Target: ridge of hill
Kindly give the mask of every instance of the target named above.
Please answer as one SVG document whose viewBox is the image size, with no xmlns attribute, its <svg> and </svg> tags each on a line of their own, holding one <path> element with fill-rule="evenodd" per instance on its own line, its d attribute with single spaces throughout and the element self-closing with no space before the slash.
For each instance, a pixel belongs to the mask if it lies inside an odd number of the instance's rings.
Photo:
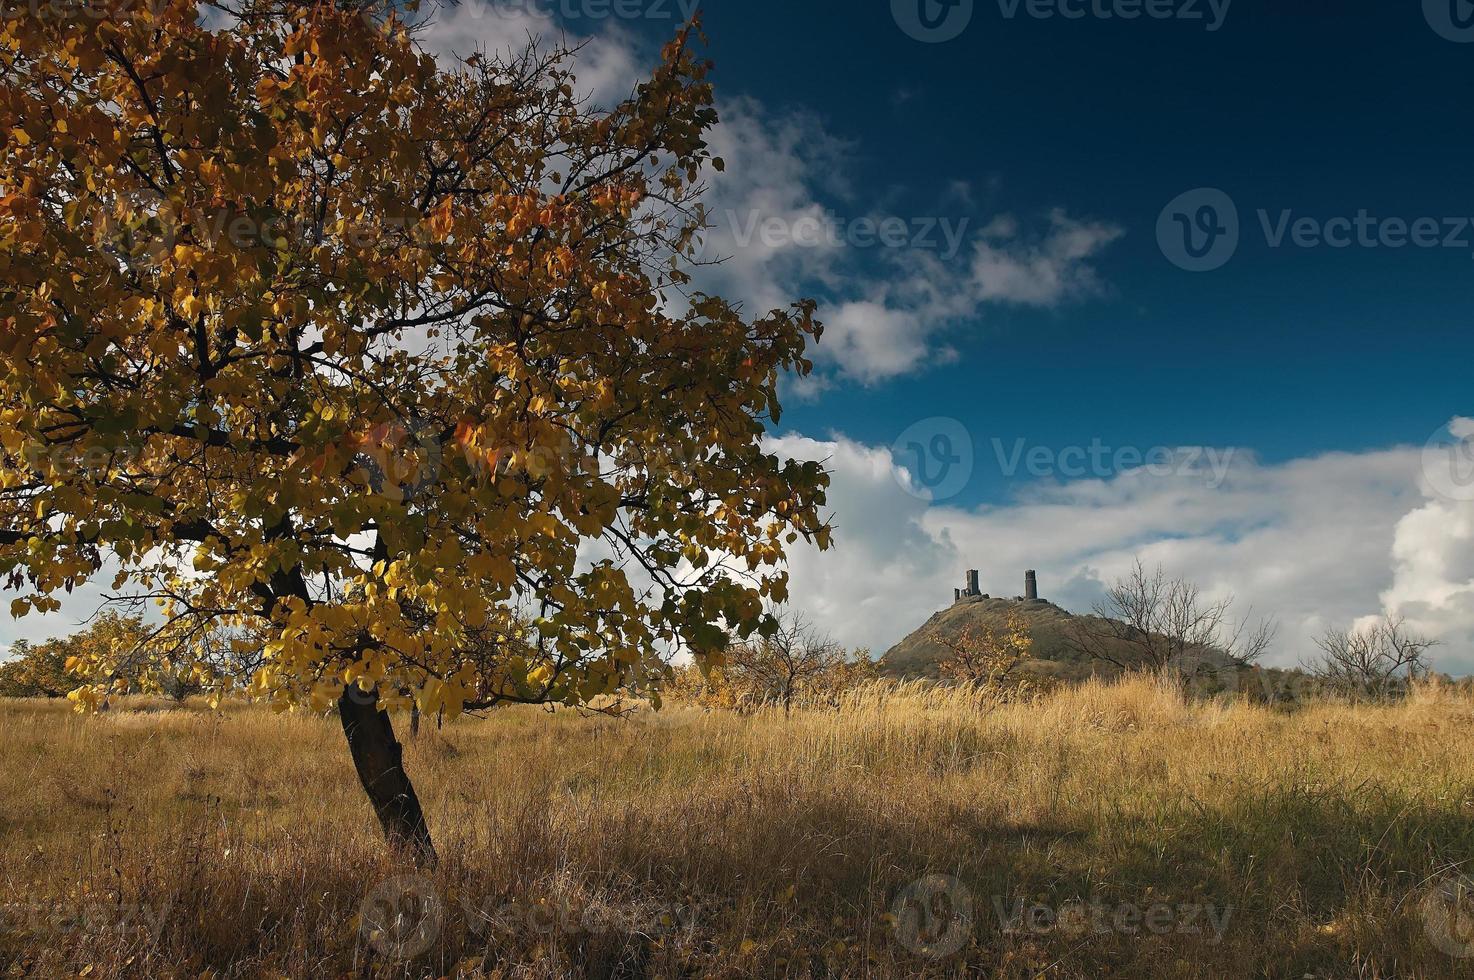
<svg viewBox="0 0 1474 980">
<path fill-rule="evenodd" d="M 940 663 L 950 656 L 950 651 L 936 637 L 957 638 L 969 627 L 986 627 L 1002 632 L 1011 613 L 1017 614 L 1028 626 L 1033 639 L 1032 658 L 1023 666 L 1028 673 L 1067 679 L 1081 679 L 1089 676 L 1096 664 L 1068 643 L 1068 632 L 1078 616 L 1049 601 L 1042 599 L 1008 599 L 983 596 L 964 596 L 953 604 L 935 613 L 920 627 L 888 650 L 879 661 L 883 673 L 903 677 L 937 677 Z"/>
<path fill-rule="evenodd" d="M 941 640 L 958 640 L 967 629 L 989 629 L 1002 636 L 1012 615 L 1022 620 L 1032 637 L 1031 657 L 1021 665 L 1020 675 L 1072 684 L 1096 676 L 1107 678 L 1118 676 L 1122 669 L 1110 660 L 1125 664 L 1140 662 L 1141 648 L 1121 638 L 1131 633 L 1122 622 L 1095 614 L 1075 614 L 1048 600 L 1039 598 L 1037 576 L 1032 570 L 1025 575 L 1025 596 L 1009 599 L 980 593 L 978 571 L 967 572 L 964 588 L 954 590 L 954 602 L 930 616 L 924 624 L 886 651 L 878 663 L 881 674 L 900 679 L 938 679 L 941 665 L 954 654 Z M 1193 691 L 1204 696 L 1235 689 L 1270 702 L 1293 700 L 1317 686 L 1315 679 L 1300 668 L 1264 667 L 1242 663 L 1218 648 L 1195 648 L 1186 667 Z M 1081 634 L 1091 637 L 1095 652 L 1107 654 L 1109 659 L 1094 658 L 1073 641 Z"/>
</svg>

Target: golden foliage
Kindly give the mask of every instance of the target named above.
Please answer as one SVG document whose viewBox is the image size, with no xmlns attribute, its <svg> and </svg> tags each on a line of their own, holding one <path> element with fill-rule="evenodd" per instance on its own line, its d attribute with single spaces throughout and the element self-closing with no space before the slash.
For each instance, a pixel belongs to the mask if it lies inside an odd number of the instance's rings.
<svg viewBox="0 0 1474 980">
<path fill-rule="evenodd" d="M 939 665 L 941 676 L 945 679 L 972 687 L 992 697 L 1011 697 L 1026 696 L 1034 689 L 1031 682 L 1018 676 L 1018 669 L 1029 659 L 1033 641 L 1028 622 L 1015 611 L 1009 611 L 1003 628 L 997 629 L 990 625 L 970 623 L 956 636 L 937 631 L 933 633 L 933 640 L 947 649 L 948 655 Z"/>
<path fill-rule="evenodd" d="M 393 11 L 376 20 L 350 4 L 250 0 L 225 10 L 187 0 L 103 3 L 0 19 L 0 375 L 0 582 L 23 593 L 12 611 L 55 610 L 57 592 L 89 582 L 116 558 L 113 586 L 159 599 L 171 669 L 194 673 L 216 696 L 233 689 L 277 704 L 324 708 L 350 684 L 380 692 L 386 705 L 452 713 L 509 701 L 578 704 L 658 680 L 662 646 L 709 652 L 760 627 L 763 602 L 785 598 L 784 545 L 801 537 L 827 547 L 822 467 L 782 460 L 760 448 L 764 421 L 778 418 L 777 376 L 811 369 L 804 350 L 821 332 L 808 301 L 748 319 L 718 296 L 681 296 L 704 217 L 698 201 L 715 111 L 695 27 L 683 28 L 630 100 L 601 112 L 576 97 L 566 49 L 437 64 Z M 96 705 L 124 664 L 103 649 L 82 653 L 82 672 L 105 679 L 78 701 Z M 580 546 L 592 540 L 614 557 L 579 566 Z M 718 555 L 748 574 L 741 582 L 720 572 Z M 632 583 L 625 567 L 639 566 L 655 587 Z"/>
</svg>

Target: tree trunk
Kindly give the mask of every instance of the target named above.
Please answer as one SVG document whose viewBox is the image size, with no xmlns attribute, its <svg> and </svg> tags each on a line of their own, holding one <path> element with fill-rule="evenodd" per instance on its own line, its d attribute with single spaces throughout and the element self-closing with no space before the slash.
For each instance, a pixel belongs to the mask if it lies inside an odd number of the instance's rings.
<svg viewBox="0 0 1474 980">
<path fill-rule="evenodd" d="M 437 858 L 421 804 L 402 763 L 402 747 L 395 736 L 389 715 L 379 707 L 377 691 L 365 693 L 355 685 L 348 685 L 339 701 L 340 718 L 358 776 L 391 845 L 423 866 L 435 864 Z"/>
<path fill-rule="evenodd" d="M 411 706 L 411 739 L 417 739 L 420 731 L 420 710 L 417 702 Z"/>
</svg>

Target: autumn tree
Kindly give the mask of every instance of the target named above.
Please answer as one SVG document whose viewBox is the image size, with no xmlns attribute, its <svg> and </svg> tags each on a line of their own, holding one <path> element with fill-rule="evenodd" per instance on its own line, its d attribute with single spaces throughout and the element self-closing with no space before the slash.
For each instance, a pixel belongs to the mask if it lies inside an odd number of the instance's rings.
<svg viewBox="0 0 1474 980">
<path fill-rule="evenodd" d="M 988 624 L 969 624 L 959 633 L 934 632 L 931 638 L 947 652 L 938 665 L 941 676 L 956 683 L 970 685 L 991 693 L 1009 691 L 1020 686 L 1019 670 L 1029 658 L 1033 645 L 1032 631 L 1027 621 L 1015 611 L 1010 611 L 1001 629 Z"/>
<path fill-rule="evenodd" d="M 84 664 L 116 658 L 117 666 L 105 680 L 106 693 L 129 693 L 148 689 L 179 697 L 189 692 L 189 681 L 169 669 L 167 655 L 146 661 L 125 659 L 127 654 L 146 642 L 150 631 L 139 616 L 124 615 L 114 610 L 105 610 L 74 633 L 35 644 L 19 641 L 11 651 L 14 660 L 0 668 L 0 696 L 37 697 L 60 697 L 68 695 L 78 687 L 78 675 Z"/>
<path fill-rule="evenodd" d="M 27 697 L 50 698 L 62 697 L 75 687 L 75 682 L 66 671 L 64 654 L 56 643 L 33 644 L 24 639 L 13 644 L 9 652 L 10 659 L 0 665 L 0 697 Z"/>
<path fill-rule="evenodd" d="M 0 22 L 0 573 L 19 614 L 58 609 L 56 594 L 98 577 L 117 594 L 157 601 L 163 619 L 153 643 L 88 659 L 80 704 L 96 706 L 118 665 L 172 651 L 171 667 L 195 669 L 214 698 L 241 687 L 207 638 L 226 636 L 238 657 L 257 656 L 244 692 L 282 707 L 337 708 L 355 769 L 390 842 L 427 862 L 435 851 L 390 718 L 410 704 L 449 715 L 509 703 L 583 704 L 613 690 L 650 690 L 674 648 L 709 656 L 772 625 L 763 603 L 785 599 L 784 546 L 802 537 L 827 548 L 822 467 L 766 453 L 761 434 L 779 416 L 778 376 L 810 371 L 805 346 L 820 334 L 812 302 L 755 314 L 690 289 L 705 172 L 723 169 L 705 143 L 716 116 L 695 27 L 680 30 L 650 75 L 620 104 L 600 109 L 577 97 L 570 52 L 556 48 L 437 64 L 394 13 L 372 16 L 348 3 L 97 0 Z"/>
</svg>

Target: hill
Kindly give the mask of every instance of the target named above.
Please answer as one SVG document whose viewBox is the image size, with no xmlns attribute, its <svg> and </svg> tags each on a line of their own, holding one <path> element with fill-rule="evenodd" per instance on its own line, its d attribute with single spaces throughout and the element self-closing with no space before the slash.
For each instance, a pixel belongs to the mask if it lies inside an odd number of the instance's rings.
<svg viewBox="0 0 1474 980">
<path fill-rule="evenodd" d="M 957 590 L 954 603 L 936 613 L 882 656 L 879 665 L 883 675 L 905 679 L 938 678 L 940 664 L 952 654 L 936 637 L 957 638 L 969 627 L 990 628 L 999 633 L 1005 631 L 1011 613 L 1025 620 L 1033 639 L 1032 658 L 1022 666 L 1023 675 L 1075 683 L 1092 677 L 1113 678 L 1122 672 L 1114 664 L 1090 657 L 1071 642 L 1071 634 L 1078 630 L 1098 636 L 1124 633 L 1121 623 L 1091 614 L 1076 614 L 1037 596 L 1037 584 L 1032 573 L 1026 578 L 1026 596 L 1010 600 L 979 593 L 975 571 L 969 573 L 965 589 Z M 1209 695 L 1236 689 L 1268 703 L 1291 702 L 1315 691 L 1318 681 L 1300 669 L 1250 667 L 1238 663 L 1218 649 L 1198 649 L 1194 654 L 1188 678 L 1196 695 Z M 1121 640 L 1114 645 L 1119 662 L 1129 663 L 1136 659 L 1135 648 Z"/>
<path fill-rule="evenodd" d="M 987 628 L 1002 634 L 1011 615 L 1017 615 L 1027 624 L 1033 639 L 1032 658 L 1023 665 L 1023 673 L 1036 677 L 1078 682 L 1092 676 L 1113 677 L 1121 671 L 1110 660 L 1128 664 L 1139 660 L 1139 648 L 1124 640 L 1098 638 L 1125 636 L 1131 632 L 1122 623 L 1095 615 L 1078 615 L 1038 596 L 1037 573 L 1025 572 L 1025 595 L 1014 599 L 998 598 L 980 592 L 978 571 L 969 570 L 965 578 L 965 588 L 954 590 L 954 603 L 933 615 L 920 627 L 885 653 L 880 662 L 882 672 L 890 676 L 906 678 L 938 677 L 940 664 L 952 655 L 938 638 L 957 639 L 969 628 Z M 1196 648 L 1191 671 L 1209 694 L 1221 685 L 1238 685 L 1242 679 L 1236 675 L 1242 668 L 1218 648 Z M 1091 657 L 1071 639 L 1083 633 L 1096 636 L 1099 650 L 1109 654 L 1108 661 Z"/>
<path fill-rule="evenodd" d="M 989 627 L 1002 632 L 1010 613 L 1017 613 L 1028 625 L 1034 640 L 1032 660 L 1024 666 L 1032 674 L 1075 680 L 1090 676 L 1094 664 L 1068 643 L 1068 632 L 1076 615 L 1045 599 L 1007 599 L 982 596 L 965 596 L 930 617 L 925 623 L 886 652 L 880 662 L 882 671 L 890 676 L 911 677 L 937 677 L 939 664 L 949 655 L 947 648 L 935 639 L 939 635 L 950 638 L 958 637 L 970 626 Z"/>
</svg>

